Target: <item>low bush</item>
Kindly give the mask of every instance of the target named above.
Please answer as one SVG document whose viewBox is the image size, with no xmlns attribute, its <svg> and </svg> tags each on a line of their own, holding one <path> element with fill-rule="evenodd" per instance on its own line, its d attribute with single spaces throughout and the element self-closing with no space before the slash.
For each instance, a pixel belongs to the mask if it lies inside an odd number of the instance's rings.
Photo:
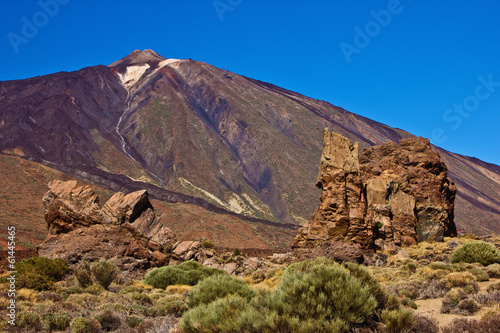
<svg viewBox="0 0 500 333">
<path fill-rule="evenodd" d="M 119 273 L 119 270 L 115 263 L 109 260 L 102 260 L 97 262 L 92 263 L 91 267 L 91 271 L 97 282 L 105 289 L 107 289 L 111 283 L 115 280 Z"/>
<path fill-rule="evenodd" d="M 440 331 L 438 322 L 435 319 L 420 315 L 416 314 L 415 316 L 416 320 L 415 324 L 411 332 L 418 333 L 437 333 Z"/>
<path fill-rule="evenodd" d="M 41 330 L 41 322 L 39 314 L 35 312 L 31 311 L 25 311 L 20 313 L 16 319 L 16 325 L 20 328 L 22 328 L 33 329 L 37 331 Z"/>
<path fill-rule="evenodd" d="M 459 319 L 454 321 L 450 324 L 442 328 L 441 331 L 443 333 L 454 333 L 458 332 L 477 333 L 494 332 L 498 332 L 500 325 L 500 314 L 496 313 L 496 314 L 485 316 L 479 321 L 475 320 Z"/>
<path fill-rule="evenodd" d="M 435 261 L 435 262 L 430 263 L 429 267 L 435 270 L 441 269 L 442 270 L 451 270 L 451 269 L 447 263 L 439 261 Z"/>
<path fill-rule="evenodd" d="M 139 292 L 134 292 L 128 295 L 130 298 L 130 299 L 135 302 L 143 305 L 152 304 L 152 302 L 150 298 L 147 294 Z"/>
<path fill-rule="evenodd" d="M 80 265 L 74 270 L 74 275 L 78 282 L 81 287 L 84 288 L 92 284 L 92 280 L 91 267 L 89 262 L 88 261 L 84 261 L 80 263 Z"/>
<path fill-rule="evenodd" d="M 476 267 L 469 269 L 468 271 L 475 276 L 476 280 L 480 282 L 483 281 L 488 281 L 489 279 L 490 278 L 488 273 L 484 270 L 480 268 Z"/>
<path fill-rule="evenodd" d="M 459 311 L 457 311 L 461 314 L 468 315 L 472 315 L 478 311 L 479 311 L 480 307 L 475 300 L 474 300 L 470 298 L 463 299 L 465 300 L 460 301 L 457 307 Z"/>
<path fill-rule="evenodd" d="M 94 318 L 98 320 L 103 331 L 113 331 L 121 327 L 121 320 L 120 316 L 113 311 L 109 309 L 106 309 L 97 314 Z"/>
<path fill-rule="evenodd" d="M 451 273 L 447 275 L 444 279 L 447 288 L 450 289 L 456 287 L 463 287 L 470 286 L 477 292 L 479 288 L 476 282 L 476 279 L 474 275 L 468 272 L 454 272 L 456 273 Z"/>
<path fill-rule="evenodd" d="M 208 249 L 212 249 L 214 247 L 214 243 L 208 240 L 203 240 L 202 242 L 201 240 L 200 246 L 203 248 Z"/>
<path fill-rule="evenodd" d="M 166 266 L 158 268 L 155 268 L 146 274 L 144 280 L 145 283 L 155 288 L 165 289 L 167 286 L 174 285 L 189 285 L 193 286 L 203 279 L 216 274 L 227 274 L 227 272 L 218 269 L 206 267 L 199 263 L 194 261 L 186 261 L 181 264 L 176 266 Z"/>
<path fill-rule="evenodd" d="M 92 284 L 88 286 L 87 286 L 84 291 L 90 294 L 97 295 L 98 295 L 105 291 L 104 287 L 102 285 L 98 284 Z"/>
<path fill-rule="evenodd" d="M 496 291 L 500 291 L 500 282 L 495 282 L 497 283 L 494 283 L 488 286 L 487 291 L 489 293 Z"/>
<path fill-rule="evenodd" d="M 133 316 L 128 316 L 125 321 L 127 325 L 131 328 L 136 328 L 145 320 L 139 317 Z"/>
<path fill-rule="evenodd" d="M 496 263 L 500 263 L 500 251 L 492 244 L 487 242 L 481 241 L 472 241 L 464 244 L 455 250 L 450 257 L 450 262 L 453 263 L 465 262 L 468 263 L 480 263 L 485 266 Z"/>
<path fill-rule="evenodd" d="M 153 307 L 153 312 L 155 316 L 165 316 L 169 314 L 173 315 L 177 317 L 182 316 L 183 313 L 189 309 L 184 299 L 174 296 L 167 296 L 158 300 L 158 301 Z"/>
<path fill-rule="evenodd" d="M 371 291 L 379 292 L 376 281 L 371 278 L 364 269 L 357 266 L 351 266 L 349 270 L 342 265 L 326 259 L 319 259 L 290 265 L 285 271 L 281 282 L 275 291 L 261 291 L 251 298 L 243 297 L 238 294 L 216 299 L 208 304 L 202 302 L 184 314 L 180 323 L 183 330 L 190 332 L 332 332 L 344 332 L 354 325 L 366 323 L 372 316 L 377 307 L 377 301 Z M 380 297 L 385 297 L 380 289 Z"/>
<path fill-rule="evenodd" d="M 381 316 L 382 321 L 386 326 L 385 332 L 390 333 L 394 333 L 407 332 L 416 325 L 417 320 L 412 311 L 408 309 L 398 309 L 394 310 L 386 310 L 382 311 Z"/>
<path fill-rule="evenodd" d="M 249 300 L 255 296 L 255 293 L 251 287 L 243 281 L 228 275 L 214 275 L 203 280 L 197 285 L 189 291 L 188 296 L 187 305 L 191 308 L 195 307 L 201 304 L 207 304 L 212 302 L 219 298 L 225 297 L 228 295 L 238 295 L 245 299 Z"/>
<path fill-rule="evenodd" d="M 67 329 L 70 325 L 71 319 L 70 315 L 67 313 L 50 313 L 47 317 L 47 327 L 48 331 L 63 331 Z"/>
<path fill-rule="evenodd" d="M 101 330 L 100 324 L 98 320 L 94 318 L 80 317 L 76 317 L 71 321 L 70 325 L 70 329 L 72 333 L 93 333 L 100 332 Z"/>
<path fill-rule="evenodd" d="M 58 259 L 54 260 L 42 257 L 33 257 L 31 258 L 25 259 L 16 264 L 17 274 L 16 284 L 18 289 L 23 288 L 35 289 L 40 291 L 44 290 L 48 290 L 52 288 L 53 283 L 62 280 L 68 272 L 69 270 L 68 266 L 64 260 Z"/>
<path fill-rule="evenodd" d="M 496 263 L 495 263 L 488 266 L 487 265 L 486 271 L 490 278 L 500 278 L 500 264 Z"/>
</svg>

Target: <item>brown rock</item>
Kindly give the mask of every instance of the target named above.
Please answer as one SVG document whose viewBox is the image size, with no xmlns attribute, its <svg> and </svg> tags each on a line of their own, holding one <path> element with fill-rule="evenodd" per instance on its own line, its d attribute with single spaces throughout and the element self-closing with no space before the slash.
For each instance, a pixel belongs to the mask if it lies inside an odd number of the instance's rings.
<svg viewBox="0 0 500 333">
<path fill-rule="evenodd" d="M 183 242 L 178 242 L 174 247 L 172 252 L 176 255 L 178 256 L 182 256 L 189 252 L 190 251 L 195 251 L 199 249 L 200 245 L 200 243 L 196 241 L 181 241 Z"/>
<path fill-rule="evenodd" d="M 43 197 L 42 202 L 45 209 L 45 219 L 49 230 L 49 234 L 56 234 L 68 232 L 82 226 L 89 226 L 96 223 L 100 223 L 101 219 L 101 212 L 99 206 L 99 200 L 95 192 L 88 186 L 79 186 L 76 181 L 70 181 L 64 182 L 55 180 L 49 183 L 49 190 Z"/>
<path fill-rule="evenodd" d="M 133 223 L 144 211 L 151 208 L 151 205 L 148 198 L 148 194 L 146 190 L 141 190 L 125 195 L 124 193 L 120 192 L 115 193 L 104 205 L 102 210 L 104 219 L 105 222 L 113 224 Z"/>
<path fill-rule="evenodd" d="M 44 197 L 43 202 L 46 211 L 45 216 L 49 230 L 49 236 L 38 248 L 40 255 L 50 258 L 63 258 L 71 264 L 75 264 L 82 260 L 94 261 L 103 258 L 113 258 L 123 269 L 131 271 L 166 265 L 170 259 L 170 250 L 176 241 L 175 234 L 157 218 L 151 205 L 146 191 L 137 191 L 127 195 L 120 193 L 114 194 L 101 210 L 98 204 L 98 197 L 89 186 L 78 186 L 76 181 L 65 182 L 55 181 L 49 184 L 50 189 Z"/>
<path fill-rule="evenodd" d="M 453 182 L 448 178 L 446 166 L 437 153 L 432 150 L 429 140 L 422 138 L 414 138 L 402 139 L 399 144 L 391 142 L 365 149 L 358 157 L 357 144 L 353 144 L 347 139 L 338 134 L 325 130 L 323 135 L 325 143 L 320 165 L 317 186 L 322 189 L 321 202 L 312 219 L 311 223 L 300 229 L 292 244 L 293 249 L 314 248 L 326 241 L 345 241 L 360 244 L 365 250 L 380 249 L 389 252 L 395 252 L 398 246 L 415 244 L 421 241 L 441 241 L 443 237 L 456 235 L 453 213 L 456 188 Z"/>
</svg>

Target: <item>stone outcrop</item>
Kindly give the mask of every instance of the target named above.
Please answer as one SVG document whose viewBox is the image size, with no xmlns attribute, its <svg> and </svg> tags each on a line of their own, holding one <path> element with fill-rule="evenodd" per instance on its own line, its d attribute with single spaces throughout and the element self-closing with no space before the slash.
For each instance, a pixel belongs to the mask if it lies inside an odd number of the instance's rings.
<svg viewBox="0 0 500 333">
<path fill-rule="evenodd" d="M 75 264 L 82 260 L 94 261 L 103 258 L 112 258 L 126 270 L 146 269 L 152 267 L 168 264 L 172 247 L 176 242 L 176 237 L 172 230 L 164 225 L 156 216 L 146 191 L 137 191 L 126 195 L 119 192 L 113 195 L 104 205 L 102 210 L 99 206 L 99 200 L 95 192 L 88 186 L 79 186 L 76 181 L 63 182 L 56 180 L 49 183 L 49 190 L 42 199 L 45 210 L 45 216 L 50 236 L 38 247 L 39 255 L 51 258 L 62 258 L 70 263 Z"/>
<path fill-rule="evenodd" d="M 346 241 L 360 244 L 364 250 L 379 249 L 394 253 L 398 246 L 414 244 L 423 241 L 441 241 L 443 237 L 456 235 L 453 212 L 456 187 L 447 175 L 447 167 L 438 154 L 432 150 L 429 140 L 417 137 L 402 139 L 398 144 L 391 142 L 365 149 L 359 155 L 357 143 L 352 144 L 346 137 L 324 130 L 324 147 L 320 164 L 317 186 L 322 189 L 321 202 L 309 224 L 300 229 L 291 246 L 296 250 L 316 248 L 326 241 Z"/>
<path fill-rule="evenodd" d="M 89 186 L 79 186 L 76 181 L 70 181 L 64 182 L 56 180 L 49 183 L 49 190 L 44 196 L 42 201 L 45 211 L 45 219 L 47 223 L 50 234 L 66 233 L 80 227 L 87 227 L 93 224 L 100 223 L 101 219 L 101 213 L 99 205 L 99 200 L 96 193 Z"/>
</svg>

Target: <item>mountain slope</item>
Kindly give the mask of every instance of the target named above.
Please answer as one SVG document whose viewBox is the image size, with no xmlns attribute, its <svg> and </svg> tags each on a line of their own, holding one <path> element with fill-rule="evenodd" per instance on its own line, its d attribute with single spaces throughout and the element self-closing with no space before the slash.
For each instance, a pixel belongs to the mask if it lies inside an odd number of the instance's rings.
<svg viewBox="0 0 500 333">
<path fill-rule="evenodd" d="M 140 187 L 147 183 L 152 194 L 170 201 L 197 201 L 193 197 L 203 198 L 208 203 L 239 215 L 286 224 L 301 224 L 309 220 L 318 202 L 319 192 L 314 185 L 322 148 L 322 129 L 326 127 L 360 143 L 361 149 L 390 140 L 395 141 L 412 135 L 354 114 L 326 102 L 315 100 L 273 85 L 224 71 L 205 63 L 187 60 L 166 59 L 150 50 L 136 51 L 109 66 L 96 66 L 69 73 L 59 73 L 25 80 L 0 82 L 0 151 L 18 148 L 29 158 L 42 162 L 54 168 L 115 190 Z M 456 210 L 456 221 L 459 228 L 479 233 L 500 232 L 498 222 L 500 214 L 500 167 L 439 149 L 459 189 Z"/>
</svg>

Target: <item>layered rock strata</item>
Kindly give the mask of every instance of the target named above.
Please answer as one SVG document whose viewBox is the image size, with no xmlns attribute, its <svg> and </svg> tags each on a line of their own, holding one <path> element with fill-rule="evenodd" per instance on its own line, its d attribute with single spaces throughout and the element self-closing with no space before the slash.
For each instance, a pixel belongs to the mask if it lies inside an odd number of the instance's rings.
<svg viewBox="0 0 500 333">
<path fill-rule="evenodd" d="M 295 250 L 315 248 L 327 241 L 342 241 L 360 244 L 364 250 L 379 249 L 390 252 L 395 252 L 398 246 L 409 245 L 424 241 L 441 241 L 443 237 L 456 235 L 453 213 L 456 187 L 448 176 L 448 170 L 438 153 L 433 151 L 428 139 L 418 137 L 402 139 L 399 143 L 389 142 L 366 149 L 359 153 L 357 144 L 339 134 L 324 130 L 324 147 L 320 164 L 317 186 L 322 189 L 321 202 L 309 224 L 300 229 L 292 244 Z"/>
</svg>

